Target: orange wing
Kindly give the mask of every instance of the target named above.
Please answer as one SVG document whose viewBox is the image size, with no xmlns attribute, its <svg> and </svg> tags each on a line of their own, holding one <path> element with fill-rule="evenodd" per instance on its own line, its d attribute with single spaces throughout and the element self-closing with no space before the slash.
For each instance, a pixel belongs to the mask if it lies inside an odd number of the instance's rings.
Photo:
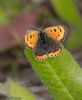
<svg viewBox="0 0 82 100">
<path fill-rule="evenodd" d="M 46 59 L 47 57 L 47 55 L 40 55 L 42 56 L 35 55 L 35 58 L 40 61 Z"/>
<path fill-rule="evenodd" d="M 45 59 L 49 57 L 53 57 L 57 56 L 62 52 L 62 48 L 59 48 L 59 49 L 50 53 L 46 55 L 40 55 L 42 56 L 35 55 L 35 58 L 40 61 Z"/>
<path fill-rule="evenodd" d="M 64 27 L 60 25 L 58 26 L 49 27 L 43 30 L 46 34 L 47 36 L 56 41 L 60 41 L 64 39 L 65 35 L 65 31 L 66 31 Z"/>
<path fill-rule="evenodd" d="M 31 31 L 27 31 L 26 36 L 25 34 L 24 41 L 25 43 L 28 47 L 33 49 L 36 45 L 38 38 L 38 31 L 32 30 Z"/>
<path fill-rule="evenodd" d="M 48 57 L 52 57 L 57 56 L 62 52 L 62 48 L 60 47 L 59 49 L 48 54 Z"/>
</svg>

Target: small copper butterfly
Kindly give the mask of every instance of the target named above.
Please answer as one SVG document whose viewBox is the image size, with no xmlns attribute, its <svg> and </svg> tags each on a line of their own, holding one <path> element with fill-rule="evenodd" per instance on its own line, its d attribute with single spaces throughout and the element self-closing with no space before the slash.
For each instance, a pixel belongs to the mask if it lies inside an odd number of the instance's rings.
<svg viewBox="0 0 82 100">
<path fill-rule="evenodd" d="M 36 59 L 41 61 L 42 60 L 48 58 L 46 57 L 51 57 L 58 56 L 62 51 L 61 43 L 64 39 L 66 35 L 66 32 L 65 27 L 61 26 L 62 25 L 59 25 L 50 27 L 40 30 L 31 30 L 27 31 L 27 32 L 24 38 L 24 41 L 27 46 L 32 49 L 35 55 L 35 57 Z"/>
</svg>

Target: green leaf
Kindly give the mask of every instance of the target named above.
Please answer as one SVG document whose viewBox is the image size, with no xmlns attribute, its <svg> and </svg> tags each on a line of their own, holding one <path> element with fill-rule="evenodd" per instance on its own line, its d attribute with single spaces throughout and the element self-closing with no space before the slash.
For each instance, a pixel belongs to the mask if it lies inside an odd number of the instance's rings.
<svg viewBox="0 0 82 100">
<path fill-rule="evenodd" d="M 37 61 L 34 57 L 34 56 L 32 52 L 32 51 L 28 48 L 25 49 L 25 54 L 28 59 L 32 65 L 34 70 L 35 70 L 43 82 L 48 88 L 52 95 L 54 99 L 55 100 L 82 100 L 82 71 L 80 67 L 76 62 L 68 51 L 67 51 L 64 47 L 62 52 L 58 57 L 54 57 L 46 59 L 42 61 Z"/>
<path fill-rule="evenodd" d="M 25 88 L 21 86 L 17 83 L 14 81 L 9 79 L 7 82 L 6 86 L 7 88 L 6 87 L 7 91 L 6 89 L 8 95 L 7 96 L 11 98 L 13 98 L 13 100 L 15 100 L 16 97 L 16 100 L 32 100 L 36 100 L 34 96 Z M 17 99 L 17 98 L 18 98 L 19 99 Z"/>
<path fill-rule="evenodd" d="M 74 4 L 73 0 L 50 0 L 51 3 L 54 9 L 55 11 L 56 9 L 56 11 L 60 17 L 64 19 L 64 20 L 70 24 L 71 24 L 77 27 L 81 27 L 82 23 L 80 16 Z"/>
<path fill-rule="evenodd" d="M 76 29 L 75 28 L 76 32 L 73 32 L 72 36 L 71 34 L 68 40 L 66 42 L 68 43 L 66 43 L 68 48 L 72 50 L 72 51 L 81 47 L 82 47 L 82 42 L 79 40 L 82 40 L 82 33 L 81 35 L 82 31 L 82 27 L 81 29 L 82 23 L 82 21 L 79 13 L 75 5 L 75 4 L 74 0 L 50 0 L 51 4 L 52 4 L 53 8 L 61 18 L 65 20 L 68 24 L 72 24 Z"/>
<path fill-rule="evenodd" d="M 73 51 L 77 49 L 82 47 L 82 41 L 81 43 L 82 39 L 82 31 L 81 30 L 77 30 L 74 32 L 70 33 L 70 35 L 67 41 L 66 40 L 66 44 L 67 48 L 68 48 Z"/>
<path fill-rule="evenodd" d="M 7 16 L 4 10 L 5 9 L 1 9 L 0 7 L 0 24 L 6 24 L 10 22 L 9 16 Z"/>
</svg>

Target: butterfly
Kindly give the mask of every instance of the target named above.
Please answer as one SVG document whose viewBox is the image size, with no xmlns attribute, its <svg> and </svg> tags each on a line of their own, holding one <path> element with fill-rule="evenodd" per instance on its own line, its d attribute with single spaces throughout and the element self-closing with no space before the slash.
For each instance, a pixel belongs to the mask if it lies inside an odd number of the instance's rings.
<svg viewBox="0 0 82 100">
<path fill-rule="evenodd" d="M 66 34 L 66 30 L 64 26 L 58 25 L 56 26 L 48 27 L 44 29 L 40 30 L 28 30 L 24 38 L 24 41 L 27 46 L 32 49 L 35 55 L 35 58 L 40 61 L 45 59 L 49 57 L 54 57 L 59 55 L 62 51 L 61 41 L 62 42 L 63 42 L 65 38 Z"/>
</svg>

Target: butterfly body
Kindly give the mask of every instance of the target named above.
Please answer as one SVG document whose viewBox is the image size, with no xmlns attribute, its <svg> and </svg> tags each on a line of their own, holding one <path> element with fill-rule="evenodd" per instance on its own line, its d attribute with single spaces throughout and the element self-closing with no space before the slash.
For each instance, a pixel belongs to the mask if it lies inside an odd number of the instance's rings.
<svg viewBox="0 0 82 100">
<path fill-rule="evenodd" d="M 45 33 L 44 33 L 41 31 L 40 30 L 39 37 L 39 41 L 41 42 L 41 46 L 46 50 L 48 45 L 47 44 Z"/>
<path fill-rule="evenodd" d="M 35 55 L 35 58 L 38 60 L 42 60 L 48 58 L 46 57 L 51 57 L 58 56 L 62 51 L 61 42 L 65 35 L 65 31 L 64 27 L 60 26 L 52 26 L 54 27 L 50 27 L 40 31 L 32 30 L 33 31 L 28 31 L 26 35 L 25 34 L 25 39 L 24 39 L 27 46 L 32 49 Z"/>
<path fill-rule="evenodd" d="M 36 45 L 34 49 L 34 53 L 38 55 L 50 54 L 48 53 L 55 51 L 58 47 L 60 45 L 59 42 L 54 41 L 45 35 L 44 35 L 45 37 L 45 43 L 41 41 L 44 41 L 40 39 L 42 38 L 39 38 Z M 46 33 L 42 33 L 44 34 Z"/>
</svg>

